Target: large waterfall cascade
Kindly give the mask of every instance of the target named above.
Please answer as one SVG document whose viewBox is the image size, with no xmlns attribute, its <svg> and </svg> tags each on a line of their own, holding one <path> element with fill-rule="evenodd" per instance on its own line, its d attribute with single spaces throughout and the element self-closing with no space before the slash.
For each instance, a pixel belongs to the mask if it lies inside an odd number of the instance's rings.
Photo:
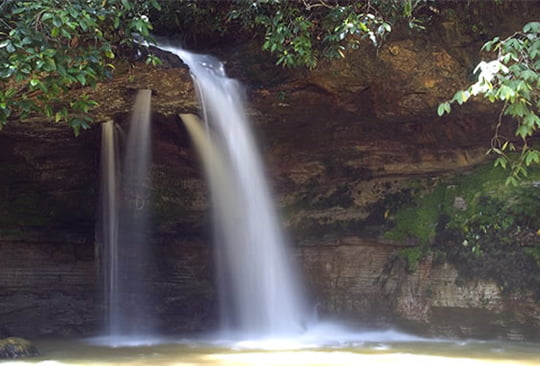
<svg viewBox="0 0 540 366">
<path fill-rule="evenodd" d="M 182 116 L 191 134 L 201 156 L 209 184 L 213 213 L 215 250 L 222 330 L 230 335 L 245 338 L 261 338 L 289 336 L 302 332 L 309 314 L 293 259 L 294 255 L 287 247 L 263 168 L 261 158 L 247 120 L 241 88 L 238 82 L 227 77 L 222 63 L 210 56 L 193 54 L 177 48 L 159 47 L 180 57 L 190 68 L 201 104 L 206 131 L 202 130 L 201 123 L 192 115 Z"/>
<path fill-rule="evenodd" d="M 292 253 L 284 236 L 258 151 L 245 113 L 241 87 L 238 82 L 227 77 L 222 64 L 213 57 L 193 54 L 173 47 L 160 47 L 179 56 L 190 68 L 200 101 L 203 120 L 192 114 L 180 114 L 199 155 L 207 178 L 212 209 L 214 246 L 221 324 L 220 339 L 238 341 L 245 347 L 298 347 L 379 339 L 392 340 L 417 340 L 417 338 L 389 330 L 383 331 L 352 332 L 339 324 L 316 321 L 314 311 L 307 303 Z M 128 133 L 119 135 L 120 128 L 111 121 L 102 125 L 100 212 L 100 230 L 102 261 L 104 271 L 107 336 L 97 341 L 108 345 L 136 345 L 160 342 L 164 339 L 154 337 L 152 296 L 147 286 L 149 274 L 149 229 L 151 147 L 150 140 L 150 90 L 140 90 L 137 95 Z"/>
</svg>

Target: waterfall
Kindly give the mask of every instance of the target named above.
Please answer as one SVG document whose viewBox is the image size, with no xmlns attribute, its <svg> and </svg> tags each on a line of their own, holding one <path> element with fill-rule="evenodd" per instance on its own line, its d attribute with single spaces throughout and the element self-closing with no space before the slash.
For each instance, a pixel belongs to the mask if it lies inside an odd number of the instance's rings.
<svg viewBox="0 0 540 366">
<path fill-rule="evenodd" d="M 102 174 L 101 205 L 103 209 L 102 216 L 103 260 L 105 285 L 106 325 L 110 336 L 138 336 L 150 333 L 152 329 L 149 292 L 146 286 L 149 266 L 148 229 L 150 198 L 150 164 L 151 160 L 150 137 L 150 108 L 151 90 L 140 90 L 137 94 L 126 140 L 122 169 L 117 168 L 119 160 L 113 121 L 102 125 Z"/>
<path fill-rule="evenodd" d="M 118 149 L 118 143 L 113 120 L 108 122 L 101 124 L 101 178 L 100 195 L 101 217 L 101 229 L 103 280 L 104 296 L 106 308 L 105 320 L 106 324 L 110 324 L 116 310 L 109 304 L 118 303 L 116 298 L 117 294 L 117 286 L 118 270 L 117 266 L 118 250 L 118 181 L 119 174 Z"/>
<path fill-rule="evenodd" d="M 216 263 L 222 326 L 225 332 L 242 337 L 269 337 L 293 335 L 302 331 L 306 318 L 306 308 L 298 276 L 294 265 L 293 254 L 289 252 L 263 171 L 262 161 L 251 132 L 244 107 L 241 88 L 238 82 L 227 77 L 222 63 L 210 56 L 193 54 L 180 49 L 169 47 L 160 47 L 177 55 L 190 67 L 203 110 L 202 112 L 207 126 L 206 134 L 201 133 L 200 125 L 195 118 L 183 116 L 186 124 L 194 138 L 196 144 L 213 145 L 198 148 L 208 177 L 213 210 Z"/>
</svg>

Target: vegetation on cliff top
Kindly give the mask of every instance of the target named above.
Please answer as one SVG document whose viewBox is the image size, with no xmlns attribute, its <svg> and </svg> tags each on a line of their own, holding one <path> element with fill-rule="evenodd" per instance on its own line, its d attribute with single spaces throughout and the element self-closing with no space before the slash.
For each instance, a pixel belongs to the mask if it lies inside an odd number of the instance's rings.
<svg viewBox="0 0 540 366">
<path fill-rule="evenodd" d="M 366 39 L 378 47 L 395 25 L 405 23 L 411 28 L 423 28 L 424 23 L 434 11 L 432 0 L 372 0 L 368 1 L 320 0 L 249 0 L 221 1 L 218 6 L 213 2 L 184 0 L 173 2 L 162 1 L 164 10 L 153 17 L 158 27 L 178 33 L 187 41 L 201 38 L 209 42 L 213 39 L 225 38 L 233 36 L 246 38 L 254 36 L 261 38 L 262 49 L 274 56 L 277 64 L 289 67 L 301 66 L 311 68 L 316 67 L 320 59 L 342 57 L 347 48 L 357 48 L 362 39 Z"/>
<path fill-rule="evenodd" d="M 7 0 L 0 2 L 0 101 L 0 129 L 10 119 L 24 119 L 32 113 L 38 113 L 56 121 L 64 121 L 70 124 L 76 135 L 82 129 L 88 128 L 91 117 L 87 114 L 98 103 L 89 97 L 84 86 L 95 86 L 97 82 L 111 76 L 114 67 L 112 61 L 123 49 L 133 47 L 136 37 L 148 38 L 152 28 L 146 15 L 152 7 L 160 7 L 156 1 L 100 0 L 56 0 L 22 1 Z M 81 93 L 72 93 L 67 97 L 69 92 L 78 89 Z"/>
<path fill-rule="evenodd" d="M 438 13 L 443 3 L 432 0 L 378 0 L 360 1 L 338 0 L 231 0 L 218 2 L 189 0 L 168 1 L 164 0 L 143 1 L 139 0 L 45 0 L 39 1 L 8 0 L 0 2 L 0 83 L 0 128 L 10 119 L 22 119 L 35 112 L 53 120 L 69 122 L 77 135 L 81 129 L 88 128 L 91 118 L 88 113 L 98 103 L 90 98 L 86 88 L 110 76 L 114 70 L 113 59 L 124 50 L 137 47 L 136 39 L 150 40 L 151 20 L 162 32 L 177 33 L 187 42 L 201 39 L 206 42 L 223 37 L 248 39 L 253 36 L 260 40 L 263 49 L 274 57 L 277 64 L 287 67 L 316 67 L 321 59 L 343 57 L 347 49 L 357 47 L 364 39 L 378 47 L 395 27 L 401 24 L 413 28 L 423 28 L 432 15 Z M 509 67 L 510 73 L 518 76 L 524 83 L 503 83 L 492 93 L 495 98 L 510 102 L 504 113 L 522 118 L 524 122 L 518 131 L 520 136 L 529 135 L 537 123 L 534 110 L 529 107 L 530 114 L 521 107 L 520 97 L 533 102 L 538 75 L 536 67 L 537 48 L 540 43 L 530 37 L 538 33 L 535 25 L 530 25 L 523 32 L 498 43 L 492 42 L 489 46 L 504 51 L 499 58 L 517 63 Z M 540 161 L 540 155 L 534 150 L 524 147 L 523 163 Z M 494 143 L 494 152 L 513 148 L 512 144 L 505 145 L 502 138 L 500 143 Z M 462 104 L 470 92 L 457 93 L 453 100 Z M 449 102 L 440 107 L 440 112 L 450 111 Z M 498 164 L 505 165 L 508 160 L 503 153 Z M 523 171 L 518 164 L 512 171 L 522 175 Z M 149 62 L 158 62 L 157 58 L 150 55 Z M 75 89 L 81 93 L 68 93 Z"/>
</svg>

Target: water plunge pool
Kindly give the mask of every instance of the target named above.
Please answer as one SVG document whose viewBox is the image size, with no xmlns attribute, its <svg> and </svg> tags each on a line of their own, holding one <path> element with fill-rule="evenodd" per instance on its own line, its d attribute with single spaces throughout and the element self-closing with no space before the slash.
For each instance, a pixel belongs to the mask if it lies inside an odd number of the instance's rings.
<svg viewBox="0 0 540 366">
<path fill-rule="evenodd" d="M 98 366 L 121 365 L 159 365 L 176 366 L 207 365 L 240 366 L 249 365 L 266 366 L 289 365 L 297 366 L 308 365 L 332 366 L 353 365 L 404 365 L 429 366 L 461 365 L 459 366 L 493 365 L 536 366 L 540 365 L 540 345 L 529 343 L 517 343 L 498 341 L 474 341 L 423 339 L 391 331 L 360 333 L 343 338 L 316 344 L 318 335 L 302 337 L 288 341 L 281 339 L 275 342 L 269 341 L 230 341 L 206 339 L 184 339 L 172 338 L 119 340 L 119 346 L 110 346 L 116 341 L 109 338 L 60 340 L 39 340 L 34 342 L 43 356 L 21 360 L 0 362 L 0 365 L 24 366 L 28 365 L 55 366 L 94 365 Z"/>
</svg>

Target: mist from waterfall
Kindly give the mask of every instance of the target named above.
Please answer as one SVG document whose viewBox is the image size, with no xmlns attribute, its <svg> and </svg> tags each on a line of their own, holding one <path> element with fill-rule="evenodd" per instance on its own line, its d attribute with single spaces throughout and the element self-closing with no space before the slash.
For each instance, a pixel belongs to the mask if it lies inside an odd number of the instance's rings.
<svg viewBox="0 0 540 366">
<path fill-rule="evenodd" d="M 110 121 L 102 125 L 101 191 L 101 220 L 102 264 L 104 283 L 104 299 L 106 310 L 105 322 L 108 335 L 116 337 L 138 336 L 150 333 L 152 329 L 152 317 L 149 312 L 150 298 L 147 286 L 149 264 L 148 233 L 150 201 L 150 164 L 151 160 L 150 127 L 150 110 L 151 90 L 139 90 L 136 97 L 127 135 L 125 139 L 125 146 L 121 146 L 117 132 L 120 127 Z M 119 158 L 122 150 L 124 158 Z"/>
<path fill-rule="evenodd" d="M 213 212 L 215 250 L 222 330 L 227 334 L 244 338 L 257 338 L 290 336 L 302 332 L 307 318 L 306 304 L 294 262 L 294 255 L 288 250 L 264 172 L 261 158 L 247 120 L 241 88 L 238 82 L 227 77 L 222 63 L 210 56 L 193 54 L 180 49 L 159 46 L 178 55 L 190 68 L 201 104 L 203 117 L 207 128 L 205 134 L 196 118 L 183 116 L 201 155 L 209 183 Z"/>
</svg>

